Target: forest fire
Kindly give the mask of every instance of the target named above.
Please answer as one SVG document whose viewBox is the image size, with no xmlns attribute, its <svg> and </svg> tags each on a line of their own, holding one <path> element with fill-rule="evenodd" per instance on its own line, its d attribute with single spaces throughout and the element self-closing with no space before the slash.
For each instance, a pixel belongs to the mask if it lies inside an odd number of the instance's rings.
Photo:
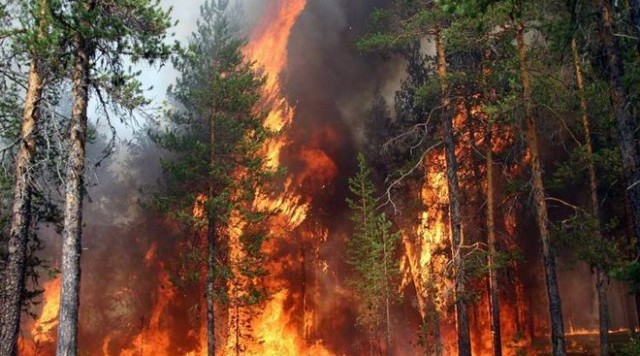
<svg viewBox="0 0 640 356">
<path fill-rule="evenodd" d="M 374 355 L 495 355 L 498 347 L 503 355 L 546 354 L 552 349 L 547 279 L 541 271 L 547 267 L 531 208 L 530 172 L 537 153 L 523 142 L 521 115 L 518 78 L 508 71 L 491 89 L 490 100 L 477 93 L 487 82 L 466 86 L 467 77 L 454 72 L 468 61 L 482 61 L 481 51 L 447 65 L 452 72 L 450 88 L 434 71 L 433 56 L 445 62 L 456 56 L 432 55 L 429 41 L 445 32 L 438 26 L 397 53 L 383 53 L 410 78 L 394 84 L 381 60 L 366 58 L 353 47 L 371 12 L 383 23 L 393 16 L 373 9 L 390 4 L 390 0 L 356 1 L 265 0 L 260 17 L 240 51 L 266 81 L 250 106 L 274 135 L 254 146 L 270 170 L 285 172 L 271 182 L 252 185 L 250 198 L 237 204 L 240 188 L 232 188 L 217 197 L 213 175 L 218 154 L 231 163 L 239 154 L 218 153 L 217 119 L 209 122 L 211 148 L 196 147 L 196 152 L 209 154 L 205 178 L 194 183 L 187 202 L 168 214 L 142 210 L 129 227 L 101 225 L 85 233 L 91 238 L 84 251 L 94 259 L 83 265 L 79 340 L 82 354 L 113 356 L 206 356 L 214 339 L 217 355 L 293 356 Z M 542 200 L 566 193 L 545 219 L 558 243 L 558 273 L 564 302 L 559 312 L 565 319 L 564 337 L 568 351 L 591 355 L 599 349 L 596 292 L 591 273 L 597 264 L 581 261 L 572 266 L 574 253 L 560 244 L 560 230 L 585 212 L 580 199 L 562 191 L 542 194 Z M 39 317 L 23 321 L 18 356 L 54 356 L 61 289 L 61 277 L 43 283 L 42 303 L 31 308 Z M 613 302 L 609 309 L 609 336 L 627 341 L 629 332 L 637 332 L 636 308 L 627 284 L 615 280 L 607 291 Z M 360 150 L 373 187 L 373 213 L 363 213 L 363 229 L 352 205 L 354 160 Z M 372 245 L 357 252 L 375 249 L 379 257 L 366 260 L 370 266 L 390 258 L 395 264 L 384 265 L 384 271 L 362 268 L 351 250 L 358 234 L 371 234 L 385 224 L 382 243 L 371 237 Z M 425 127 L 422 139 L 399 149 L 398 157 L 368 157 L 378 133 L 390 142 L 417 132 L 416 127 Z M 379 127 L 364 120 L 364 100 L 390 86 L 398 91 L 383 94 L 387 107 L 371 114 L 390 119 Z M 569 176 L 582 167 L 556 168 L 556 158 L 550 141 L 565 138 L 556 131 L 541 141 L 544 168 Z M 245 242 L 254 227 L 247 217 L 256 211 L 270 212 L 259 224 L 260 256 L 251 261 Z M 360 269 L 392 284 L 384 298 L 379 290 L 353 281 Z M 225 197 L 231 201 L 219 226 L 212 216 L 210 205 Z M 465 309 L 470 352 L 462 352 L 460 310 Z M 225 178 L 238 183 L 249 172 L 241 162 Z M 452 196 L 458 195 L 461 224 L 455 224 Z M 385 298 L 386 320 L 371 318 Z M 329 53 L 311 60 L 309 53 L 348 49 L 354 53 Z M 415 66 L 424 66 L 425 77 L 412 83 Z M 398 235 L 392 254 L 387 252 L 388 235 Z M 589 221 L 570 233 L 587 236 Z M 345 84 L 344 76 L 350 73 L 363 83 Z M 502 86 L 511 90 L 504 102 L 497 99 Z M 324 38 L 326 17 L 336 29 Z M 195 164 L 178 173 L 185 176 L 201 168 Z M 571 190 L 583 188 L 580 179 L 572 177 Z M 612 242 L 624 228 L 612 225 Z M 387 276 L 387 268 L 397 268 L 398 278 Z M 453 140 L 447 147 L 445 119 Z M 419 99 L 437 108 L 417 108 Z M 500 345 L 495 338 L 494 325 L 499 324 Z M 259 263 L 259 272 L 242 274 Z M 404 120 L 402 110 L 416 110 Z M 219 271 L 209 272 L 215 264 L 225 265 Z M 457 228 L 460 240 L 457 246 L 453 236 Z M 381 36 L 374 45 L 394 37 Z M 371 295 L 358 295 L 358 286 Z M 411 59 L 403 58 L 417 46 Z M 491 50 L 502 51 L 502 44 L 493 46 Z M 486 81 L 495 72 L 485 70 Z M 545 177 L 545 184 L 558 177 Z M 504 34 L 491 34 L 492 40 Z"/>
<path fill-rule="evenodd" d="M 290 138 L 286 129 L 292 122 L 296 110 L 286 100 L 280 83 L 288 64 L 287 56 L 290 32 L 306 5 L 306 0 L 282 0 L 268 3 L 263 22 L 257 25 L 248 45 L 244 50 L 246 56 L 263 69 L 268 79 L 264 88 L 263 102 L 266 107 L 272 107 L 265 124 L 280 136 L 267 143 L 266 154 L 273 168 L 279 168 L 281 151 Z M 299 333 L 300 326 L 293 322 L 289 310 L 285 307 L 291 295 L 280 275 L 289 261 L 280 261 L 272 259 L 268 267 L 269 272 L 266 283 L 267 288 L 276 293 L 270 297 L 260 315 L 251 322 L 251 339 L 256 341 L 246 346 L 246 353 L 250 355 L 331 355 L 319 344 L 309 346 Z M 306 178 L 302 175 L 294 179 L 288 178 L 285 184 L 285 190 L 275 199 L 264 198 L 254 203 L 259 206 L 267 206 L 279 215 L 271 228 L 272 240 L 267 243 L 265 252 L 268 256 L 274 253 L 275 245 L 282 244 L 284 239 L 306 219 L 309 201 L 296 191 Z M 320 179 L 325 181 L 334 177 L 331 171 L 333 163 L 328 159 L 320 160 L 314 159 L 322 156 L 322 152 L 307 150 L 303 157 L 311 157 L 307 160 L 308 172 L 303 174 L 314 176 L 318 174 L 331 175 Z"/>
</svg>

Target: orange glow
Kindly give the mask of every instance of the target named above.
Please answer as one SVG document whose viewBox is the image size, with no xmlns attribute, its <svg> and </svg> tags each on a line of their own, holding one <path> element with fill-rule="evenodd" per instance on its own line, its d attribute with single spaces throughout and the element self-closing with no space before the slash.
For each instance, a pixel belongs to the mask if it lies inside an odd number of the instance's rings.
<svg viewBox="0 0 640 356">
<path fill-rule="evenodd" d="M 158 281 L 159 288 L 158 289 L 157 301 L 147 325 L 138 335 L 134 337 L 130 347 L 121 351 L 119 356 L 135 356 L 142 355 L 165 356 L 170 356 L 169 347 L 171 344 L 171 332 L 166 327 L 163 322 L 163 316 L 169 304 L 176 297 L 176 291 L 167 274 L 161 271 Z"/>
<path fill-rule="evenodd" d="M 43 302 L 43 306 L 39 316 L 34 322 L 27 327 L 29 334 L 19 338 L 18 343 L 18 348 L 20 356 L 34 356 L 40 354 L 47 354 L 50 352 L 54 352 L 56 336 L 56 327 L 58 324 L 57 316 L 58 317 L 61 283 L 61 276 L 44 283 L 42 287 L 43 291 L 42 298 Z"/>
<path fill-rule="evenodd" d="M 289 144 L 288 131 L 296 112 L 285 98 L 281 84 L 284 72 L 288 64 L 288 44 L 291 31 L 306 5 L 306 0 L 279 0 L 269 2 L 263 22 L 256 27 L 244 52 L 246 56 L 264 70 L 267 79 L 263 94 L 263 105 L 271 110 L 265 122 L 265 126 L 280 134 L 265 145 L 264 152 L 269 161 L 270 168 L 280 168 L 282 150 Z M 277 260 L 270 260 L 268 267 L 269 274 L 265 282 L 270 291 L 275 292 L 266 303 L 261 312 L 253 321 L 251 326 L 252 336 L 255 341 L 248 346 L 246 355 L 331 355 L 319 342 L 309 344 L 302 334 L 306 328 L 311 328 L 308 318 L 303 317 L 302 326 L 285 306 L 288 299 L 294 297 L 286 287 L 286 283 L 279 274 L 284 272 L 287 265 L 294 262 L 286 258 Z M 258 207 L 278 212 L 271 222 L 272 238 L 264 245 L 264 251 L 269 255 L 276 251 L 278 245 L 286 242 L 287 235 L 303 223 L 308 215 L 310 204 L 309 198 L 305 198 L 297 190 L 304 184 L 309 184 L 316 189 L 320 189 L 337 174 L 337 168 L 331 159 L 321 150 L 308 148 L 302 150 L 299 157 L 305 168 L 302 172 L 294 177 L 290 176 L 286 179 L 283 192 L 274 197 L 261 196 L 254 204 Z"/>
<path fill-rule="evenodd" d="M 32 330 L 34 340 L 37 344 L 48 343 L 52 343 L 56 340 L 54 336 L 55 330 L 54 329 L 58 323 L 57 319 L 59 308 L 59 300 L 61 285 L 61 276 L 48 282 L 43 285 L 44 292 L 43 297 L 44 302 L 42 312 L 40 316 L 37 320 Z"/>
<path fill-rule="evenodd" d="M 150 267 L 152 263 L 155 259 L 158 246 L 157 242 L 154 242 L 151 247 L 147 252 L 145 255 L 145 265 L 146 267 Z"/>
<path fill-rule="evenodd" d="M 260 317 L 255 321 L 255 334 L 261 341 L 249 350 L 248 355 L 273 356 L 295 356 L 302 355 L 327 356 L 332 354 L 328 351 L 319 343 L 307 346 L 300 338 L 296 325 L 292 322 L 290 317 L 284 307 L 286 301 L 289 296 L 287 290 L 283 290 L 273 295 Z"/>
</svg>

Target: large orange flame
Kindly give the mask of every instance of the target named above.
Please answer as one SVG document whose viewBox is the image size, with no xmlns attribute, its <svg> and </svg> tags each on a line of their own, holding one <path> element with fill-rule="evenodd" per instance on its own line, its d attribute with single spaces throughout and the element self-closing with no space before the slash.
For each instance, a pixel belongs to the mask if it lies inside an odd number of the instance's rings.
<svg viewBox="0 0 640 356">
<path fill-rule="evenodd" d="M 43 291 L 42 297 L 43 301 L 42 311 L 36 320 L 27 328 L 28 334 L 20 338 L 18 347 L 21 356 L 32 356 L 53 352 L 55 341 L 55 334 L 58 323 L 57 319 L 59 307 L 59 295 L 61 287 L 61 278 L 59 277 L 44 283 L 42 287 Z"/>
<path fill-rule="evenodd" d="M 171 332 L 163 322 L 163 316 L 170 302 L 175 298 L 176 292 L 175 288 L 169 279 L 169 275 L 161 271 L 158 281 L 159 286 L 156 304 L 144 330 L 134 337 L 130 347 L 121 351 L 118 355 L 125 356 L 152 355 L 157 356 L 170 356 L 169 347 L 171 344 Z M 108 350 L 108 341 L 103 349 Z M 161 270 L 163 265 L 160 265 Z"/>
<path fill-rule="evenodd" d="M 264 105 L 271 109 L 264 125 L 281 134 L 266 144 L 265 152 L 272 168 L 278 168 L 281 164 L 280 155 L 283 148 L 288 144 L 287 129 L 293 120 L 295 111 L 285 98 L 281 84 L 283 75 L 288 63 L 288 45 L 292 29 L 306 5 L 306 0 L 278 0 L 269 3 L 262 22 L 257 25 L 244 52 L 247 57 L 263 69 L 267 79 L 263 94 Z M 268 300 L 260 316 L 253 321 L 251 329 L 255 343 L 249 346 L 247 355 L 330 355 L 319 342 L 309 346 L 300 331 L 301 328 L 295 324 L 285 305 L 291 294 L 281 281 L 273 280 L 268 283 L 270 288 L 276 289 L 276 293 Z M 265 248 L 268 254 L 287 231 L 291 231 L 297 227 L 306 219 L 309 205 L 295 189 L 302 184 L 303 177 L 290 178 L 286 180 L 284 192 L 275 198 L 262 198 L 255 204 L 279 211 L 279 216 L 272 227 L 274 241 L 270 241 Z M 322 152 L 309 149 L 304 152 L 303 159 L 307 164 L 307 171 L 316 176 L 312 171 L 330 175 L 335 174 L 335 167 L 330 159 Z M 275 262 L 269 267 L 270 274 L 276 274 L 285 267 Z M 322 165 L 317 171 L 316 165 Z"/>
</svg>

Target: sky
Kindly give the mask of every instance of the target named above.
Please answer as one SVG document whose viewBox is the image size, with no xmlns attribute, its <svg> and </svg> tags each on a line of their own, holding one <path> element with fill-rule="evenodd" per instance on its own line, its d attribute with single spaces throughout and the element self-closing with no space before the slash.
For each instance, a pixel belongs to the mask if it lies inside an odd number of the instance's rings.
<svg viewBox="0 0 640 356">
<path fill-rule="evenodd" d="M 166 91 L 170 84 L 174 83 L 178 73 L 169 62 L 160 68 L 158 66 L 140 65 L 136 67 L 142 71 L 139 79 L 142 83 L 144 88 L 152 88 L 151 90 L 147 90 L 145 94 L 147 98 L 152 100 L 151 108 L 157 108 L 161 107 L 166 97 Z M 172 13 L 173 20 L 179 22 L 176 26 L 171 28 L 170 31 L 175 33 L 174 37 L 167 39 L 171 44 L 176 40 L 182 43 L 185 43 L 195 28 L 199 13 L 199 8 L 204 2 L 204 0 L 162 0 L 161 3 L 164 9 L 173 8 Z M 115 125 L 119 139 L 125 140 L 129 140 L 135 131 L 141 129 L 142 122 L 127 124 L 121 122 L 121 120 L 114 120 L 113 124 Z M 92 107 L 92 112 L 97 112 L 97 105 L 94 99 Z M 102 130 L 107 128 L 101 125 Z"/>
<path fill-rule="evenodd" d="M 175 23 L 176 19 L 179 23 L 168 31 L 175 34 L 166 40 L 171 44 L 176 40 L 183 44 L 186 44 L 191 34 L 196 28 L 197 22 L 199 15 L 199 8 L 206 0 L 161 0 L 161 6 L 166 9 L 172 8 L 172 18 Z M 160 109 L 166 99 L 166 93 L 169 86 L 176 81 L 178 73 L 173 67 L 171 63 L 167 63 L 160 68 L 143 64 L 134 67 L 142 71 L 139 78 L 143 85 L 143 88 L 153 88 L 145 92 L 146 97 L 152 101 L 151 108 Z M 257 17 L 266 0 L 234 0 L 242 5 L 245 23 L 252 23 Z M 118 137 L 123 140 L 128 141 L 136 130 L 140 130 L 143 122 L 133 123 L 133 125 L 123 123 L 119 120 L 115 120 L 114 124 L 118 133 Z M 94 100 L 92 107 L 92 112 L 99 113 L 97 105 Z M 101 130 L 108 132 L 107 127 L 102 123 Z M 233 6 L 233 1 L 229 6 Z"/>
</svg>

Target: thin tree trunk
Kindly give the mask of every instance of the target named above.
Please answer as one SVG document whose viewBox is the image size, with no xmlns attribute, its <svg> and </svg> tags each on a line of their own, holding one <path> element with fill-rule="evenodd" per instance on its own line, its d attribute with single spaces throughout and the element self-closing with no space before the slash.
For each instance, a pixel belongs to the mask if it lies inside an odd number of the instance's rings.
<svg viewBox="0 0 640 356">
<path fill-rule="evenodd" d="M 62 282 L 60 302 L 57 348 L 56 356 L 75 356 L 77 352 L 77 340 L 80 281 L 81 273 L 80 268 L 82 225 L 82 214 L 85 160 L 86 153 L 85 148 L 87 132 L 87 114 L 90 68 L 90 59 L 92 55 L 91 45 L 78 33 L 74 39 L 75 53 L 75 62 L 73 72 L 73 106 L 69 132 L 69 151 L 66 181 L 62 255 Z M 89 12 L 94 7 L 94 1 L 86 5 Z"/>
<path fill-rule="evenodd" d="M 489 301 L 491 317 L 491 326 L 493 349 L 493 356 L 502 356 L 499 294 L 497 275 L 497 271 L 495 267 L 496 244 L 495 221 L 494 184 L 494 169 L 492 139 L 492 124 L 489 123 L 487 129 L 487 150 L 486 157 L 487 191 L 487 237 L 488 243 L 489 291 Z"/>
<path fill-rule="evenodd" d="M 235 300 L 235 323 L 236 321 L 235 330 L 235 342 L 236 356 L 240 356 L 241 352 L 240 341 L 240 323 L 239 319 L 240 319 L 238 295 L 237 289 L 236 288 L 235 295 L 236 293 Z"/>
<path fill-rule="evenodd" d="M 385 335 L 386 347 L 386 355 L 390 355 L 391 335 L 390 308 L 390 282 L 388 273 L 387 262 L 389 260 L 389 256 L 387 256 L 387 240 L 386 231 L 383 231 L 383 268 L 385 280 L 385 309 L 386 331 Z"/>
<path fill-rule="evenodd" d="M 592 214 L 597 223 L 594 233 L 597 241 L 605 242 L 601 231 L 600 222 L 599 202 L 597 190 L 598 184 L 593 157 L 593 147 L 591 135 L 590 119 L 588 113 L 588 104 L 584 85 L 584 81 L 581 62 L 579 56 L 576 39 L 572 38 L 571 44 L 579 96 L 583 129 L 585 138 L 586 158 L 588 164 L 588 168 Z M 601 355 L 606 356 L 609 354 L 609 346 L 608 337 L 609 327 L 608 304 L 607 292 L 608 286 L 607 276 L 602 266 L 596 266 L 596 285 L 598 293 L 600 341 Z"/>
<path fill-rule="evenodd" d="M 441 339 L 440 322 L 440 318 L 439 313 L 435 307 L 434 308 L 434 318 L 433 322 L 434 326 L 434 333 L 435 351 L 435 355 L 438 356 L 442 356 L 442 344 Z"/>
<path fill-rule="evenodd" d="M 11 212 L 11 222 L 8 243 L 8 255 L 5 267 L 0 276 L 4 279 L 0 320 L 0 355 L 14 356 L 17 352 L 16 345 L 20 324 L 21 310 L 25 287 L 25 275 L 29 229 L 31 222 L 31 183 L 36 150 L 36 137 L 40 119 L 39 106 L 43 90 L 43 76 L 39 61 L 38 54 L 33 52 L 31 61 L 21 129 L 21 138 L 15 161 L 15 179 Z M 49 0 L 40 0 L 39 4 L 40 8 L 38 30 L 40 36 L 45 35 L 47 25 L 46 14 Z"/>
<path fill-rule="evenodd" d="M 207 356 L 215 356 L 216 351 L 215 328 L 215 303 L 214 299 L 215 295 L 215 257 L 217 252 L 216 239 L 216 227 L 215 212 L 213 211 L 212 202 L 215 196 L 216 192 L 213 174 L 215 167 L 215 141 L 216 137 L 215 124 L 215 115 L 211 115 L 210 121 L 210 157 L 209 166 L 211 178 L 210 179 L 207 215 L 208 219 L 207 243 L 208 247 L 207 252 L 207 291 L 206 295 L 207 311 Z"/>
<path fill-rule="evenodd" d="M 460 356 L 471 356 L 471 351 L 470 333 L 467 307 L 465 299 L 465 278 L 462 255 L 462 221 L 460 207 L 460 196 L 457 169 L 458 164 L 456 156 L 453 129 L 453 117 L 451 113 L 452 108 L 448 94 L 446 54 L 442 40 L 440 29 L 436 29 L 435 34 L 437 57 L 437 70 L 441 88 L 441 99 L 444 143 L 447 168 L 447 179 L 449 194 L 450 223 L 453 265 L 455 270 L 455 284 L 454 288 L 458 336 L 458 351 Z"/>
<path fill-rule="evenodd" d="M 624 69 L 621 52 L 618 40 L 614 35 L 615 31 L 610 5 L 607 0 L 595 0 L 596 7 L 600 10 L 600 33 L 602 42 L 605 49 L 607 58 L 611 100 L 616 118 L 619 147 L 621 154 L 627 185 L 626 191 L 630 207 L 634 230 L 637 243 L 637 250 L 640 251 L 640 154 L 636 138 L 638 125 L 636 120 L 631 111 L 632 107 L 627 90 L 624 86 L 623 81 Z"/>
<path fill-rule="evenodd" d="M 561 299 L 557 281 L 555 257 L 550 242 L 551 237 L 548 227 L 548 216 L 544 185 L 542 178 L 542 164 L 540 159 L 536 124 L 533 116 L 532 103 L 532 91 L 529 71 L 527 65 L 527 56 L 524 38 L 524 22 L 518 22 L 517 27 L 516 39 L 521 69 L 526 126 L 526 139 L 531 157 L 531 167 L 533 178 L 533 198 L 536 214 L 536 220 L 542 242 L 543 262 L 545 274 L 551 324 L 551 340 L 553 348 L 553 356 L 563 356 L 567 355 L 561 304 Z"/>
</svg>

